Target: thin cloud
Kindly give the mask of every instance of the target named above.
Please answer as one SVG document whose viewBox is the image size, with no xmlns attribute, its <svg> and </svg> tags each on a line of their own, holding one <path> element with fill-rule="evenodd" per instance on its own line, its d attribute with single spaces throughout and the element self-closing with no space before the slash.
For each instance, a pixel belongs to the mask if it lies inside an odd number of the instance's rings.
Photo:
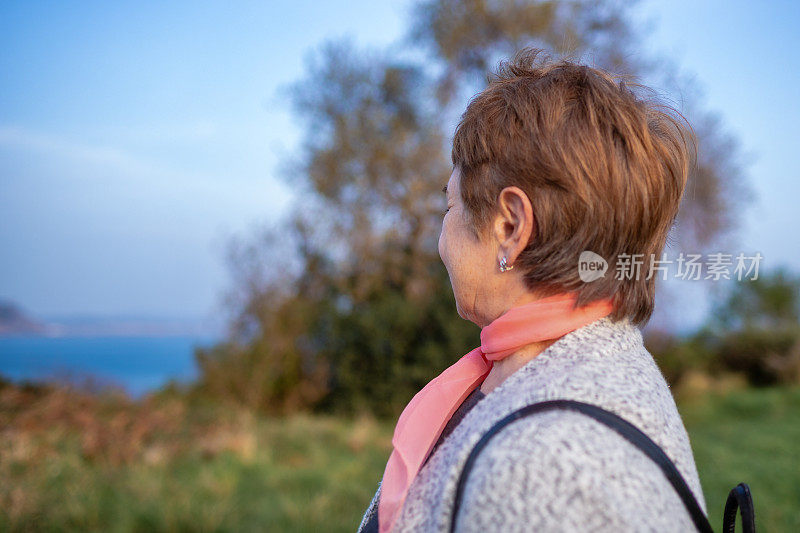
<svg viewBox="0 0 800 533">
<path fill-rule="evenodd" d="M 0 126 L 0 147 L 36 153 L 48 157 L 63 158 L 82 164 L 88 164 L 92 166 L 110 167 L 127 175 L 138 177 L 155 177 L 186 178 L 182 173 L 168 168 L 161 163 L 153 162 L 120 148 L 110 146 L 82 143 L 56 136 L 12 126 Z"/>
</svg>

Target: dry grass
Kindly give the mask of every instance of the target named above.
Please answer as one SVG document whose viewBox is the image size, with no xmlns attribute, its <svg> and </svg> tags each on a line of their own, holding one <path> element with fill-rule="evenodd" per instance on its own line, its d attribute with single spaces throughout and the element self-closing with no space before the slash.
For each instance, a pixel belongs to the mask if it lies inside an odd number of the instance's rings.
<svg viewBox="0 0 800 533">
<path fill-rule="evenodd" d="M 114 391 L 92 393 L 69 387 L 22 387 L 5 384 L 0 393 L 0 530 L 111 531 L 170 531 L 179 530 L 234 531 L 249 530 L 352 531 L 376 487 L 390 444 L 390 427 L 367 416 L 348 421 L 330 417 L 301 414 L 286 418 L 260 417 L 233 407 L 193 400 L 181 395 L 161 394 L 134 401 Z"/>
<path fill-rule="evenodd" d="M 12 461 L 41 461 L 60 455 L 65 441 L 76 440 L 82 458 L 90 462 L 116 466 L 138 463 L 163 462 L 195 451 L 206 457 L 212 457 L 226 450 L 252 456 L 254 416 L 246 412 L 215 408 L 196 408 L 190 411 L 188 403 L 179 397 L 150 396 L 137 402 L 118 392 L 92 393 L 65 386 L 19 387 L 8 385 L 0 390 L 0 467 Z"/>
</svg>

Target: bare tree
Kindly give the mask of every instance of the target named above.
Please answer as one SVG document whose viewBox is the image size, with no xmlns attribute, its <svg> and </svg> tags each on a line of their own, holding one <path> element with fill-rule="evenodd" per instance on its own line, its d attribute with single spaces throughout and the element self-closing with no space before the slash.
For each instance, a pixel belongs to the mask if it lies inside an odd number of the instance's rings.
<svg viewBox="0 0 800 533">
<path fill-rule="evenodd" d="M 682 97 L 682 110 L 695 128 L 701 150 L 682 205 L 675 236 L 680 246 L 710 246 L 733 226 L 730 213 L 743 196 L 736 142 L 723 131 L 718 119 L 704 110 L 689 83 L 674 74 L 675 68 L 666 60 L 644 58 L 636 52 L 642 41 L 629 19 L 630 2 L 607 0 L 597 1 L 428 0 L 417 5 L 406 43 L 389 51 L 362 51 L 348 41 L 326 43 L 309 59 L 306 75 L 285 90 L 306 131 L 301 150 L 285 166 L 281 175 L 300 194 L 293 215 L 267 239 L 259 237 L 232 261 L 239 295 L 234 301 L 239 344 L 226 344 L 207 360 L 206 382 L 215 383 L 211 361 L 226 361 L 226 354 L 249 354 L 238 372 L 248 372 L 248 380 L 225 386 L 251 404 L 305 407 L 320 405 L 394 414 L 431 378 L 477 342 L 477 329 L 457 317 L 446 275 L 438 257 L 437 242 L 444 202 L 441 191 L 450 171 L 448 140 L 455 121 L 471 95 L 482 88 L 493 66 L 522 46 L 537 45 L 560 55 L 583 55 L 609 71 L 671 81 L 673 93 Z M 272 253 L 292 262 L 297 275 L 277 276 L 263 269 Z"/>
</svg>

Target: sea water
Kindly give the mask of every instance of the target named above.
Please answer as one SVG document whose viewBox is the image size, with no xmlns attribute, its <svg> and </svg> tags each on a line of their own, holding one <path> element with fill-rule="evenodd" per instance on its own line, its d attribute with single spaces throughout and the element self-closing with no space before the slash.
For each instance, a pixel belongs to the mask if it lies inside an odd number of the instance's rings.
<svg viewBox="0 0 800 533">
<path fill-rule="evenodd" d="M 80 382 L 86 378 L 91 378 L 98 382 L 120 386 L 136 397 L 165 385 L 169 381 L 188 382 L 198 377 L 194 356 L 194 348 L 198 346 L 211 346 L 216 340 L 212 338 L 177 336 L 147 337 L 126 337 L 120 336 L 98 337 L 33 337 L 13 336 L 0 338 L 0 375 L 13 381 L 63 381 Z"/>
</svg>

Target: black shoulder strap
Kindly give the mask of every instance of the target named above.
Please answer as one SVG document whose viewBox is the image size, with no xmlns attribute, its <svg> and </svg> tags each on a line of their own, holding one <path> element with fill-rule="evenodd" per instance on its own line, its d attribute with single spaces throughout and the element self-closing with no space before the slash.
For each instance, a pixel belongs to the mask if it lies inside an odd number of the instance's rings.
<svg viewBox="0 0 800 533">
<path fill-rule="evenodd" d="M 669 458 L 658 445 L 636 427 L 617 415 L 594 405 L 571 400 L 552 400 L 528 405 L 510 414 L 495 424 L 478 442 L 469 455 L 458 481 L 450 528 L 451 533 L 455 531 L 455 521 L 459 508 L 467 477 L 476 460 L 479 453 L 487 444 L 489 440 L 507 425 L 523 417 L 552 409 L 568 409 L 584 413 L 614 430 L 642 451 L 658 465 L 678 494 L 685 506 L 698 530 L 704 533 L 713 532 L 709 522 L 682 476 Z M 751 501 L 749 510 L 753 510 Z M 736 510 L 734 507 L 733 513 L 734 519 Z M 734 531 L 731 525 L 730 532 Z M 746 506 L 739 502 L 743 508 Z"/>
</svg>

